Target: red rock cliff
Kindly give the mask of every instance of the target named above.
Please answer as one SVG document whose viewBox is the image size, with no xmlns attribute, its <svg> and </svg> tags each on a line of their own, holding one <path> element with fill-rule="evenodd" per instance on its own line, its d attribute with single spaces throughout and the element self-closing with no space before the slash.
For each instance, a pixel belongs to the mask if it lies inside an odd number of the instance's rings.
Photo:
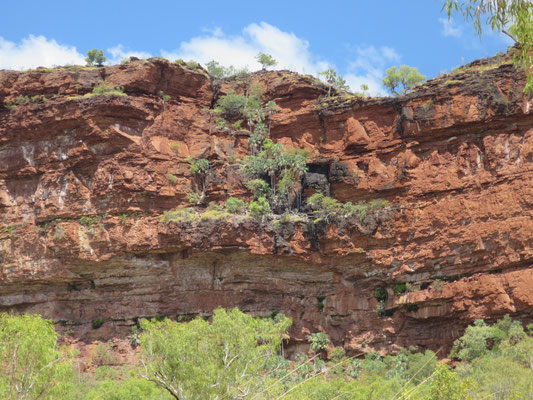
<svg viewBox="0 0 533 400">
<path fill-rule="evenodd" d="M 278 310 L 293 318 L 293 344 L 304 342 L 308 333 L 324 329 L 336 345 L 344 345 L 351 353 L 370 350 L 393 351 L 399 346 L 448 347 L 470 322 L 478 318 L 495 319 L 508 313 L 527 322 L 533 319 L 533 224 L 530 217 L 533 204 L 533 119 L 530 102 L 521 94 L 525 79 L 510 63 L 497 59 L 476 62 L 457 72 L 427 83 L 415 92 L 400 98 L 370 99 L 325 96 L 327 88 L 312 78 L 284 71 L 258 72 L 241 81 L 226 82 L 216 89 L 202 69 L 193 70 L 154 58 L 106 68 L 70 68 L 24 72 L 0 71 L 0 104 L 20 96 L 46 96 L 49 100 L 0 109 L 0 310 L 40 313 L 84 341 L 126 336 L 139 317 L 162 315 L 180 319 L 209 314 L 215 306 L 232 307 L 263 315 Z M 392 205 L 369 216 L 364 223 L 315 225 L 295 222 L 279 228 L 244 217 L 179 225 L 159 222 L 164 211 L 189 204 L 186 197 L 193 187 L 187 156 L 208 158 L 212 167 L 208 178 L 207 201 L 221 201 L 232 195 L 246 197 L 235 161 L 248 153 L 246 132 L 216 127 L 206 111 L 221 93 L 261 84 L 265 101 L 274 100 L 281 111 L 272 118 L 271 138 L 287 146 L 318 150 L 320 158 L 309 163 L 311 177 L 328 185 L 333 196 L 342 201 L 385 199 Z M 81 96 L 102 81 L 112 86 L 123 86 L 128 96 Z M 374 292 L 380 287 L 388 293 L 380 314 Z M 103 320 L 101 328 L 93 330 L 93 320 Z M 178 178 L 174 185 L 167 178 L 169 172 Z M 172 98 L 163 102 L 160 90 Z M 410 283 L 406 292 L 397 284 Z"/>
</svg>

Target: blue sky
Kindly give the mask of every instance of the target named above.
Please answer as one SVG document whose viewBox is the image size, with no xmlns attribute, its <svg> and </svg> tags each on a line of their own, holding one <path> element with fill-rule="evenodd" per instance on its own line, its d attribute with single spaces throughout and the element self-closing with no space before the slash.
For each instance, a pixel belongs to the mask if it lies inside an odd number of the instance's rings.
<svg viewBox="0 0 533 400">
<path fill-rule="evenodd" d="M 0 68 L 23 69 L 34 67 L 81 63 L 87 50 L 94 48 L 104 49 L 111 64 L 128 55 L 151 56 L 165 56 L 171 59 L 195 59 L 203 63 L 213 58 L 226 65 L 247 66 L 252 70 L 259 68 L 253 57 L 259 51 L 270 53 L 279 61 L 279 67 L 314 74 L 331 66 L 346 77 L 353 90 L 359 90 L 360 83 L 368 83 L 374 93 L 384 93 L 379 81 L 387 67 L 403 64 L 414 66 L 430 78 L 464 63 L 505 50 L 511 44 L 503 35 L 486 32 L 482 40 L 475 35 L 471 26 L 458 17 L 449 21 L 441 12 L 442 0 L 415 0 L 289 1 L 272 0 L 263 2 L 241 1 L 112 1 L 19 1 L 4 2 L 0 16 Z"/>
</svg>

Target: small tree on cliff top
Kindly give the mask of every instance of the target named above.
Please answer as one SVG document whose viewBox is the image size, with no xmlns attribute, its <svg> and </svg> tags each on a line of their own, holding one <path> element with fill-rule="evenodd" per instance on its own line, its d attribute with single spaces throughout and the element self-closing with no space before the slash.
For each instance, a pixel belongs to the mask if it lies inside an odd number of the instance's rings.
<svg viewBox="0 0 533 400">
<path fill-rule="evenodd" d="M 271 55 L 264 53 L 260 52 L 256 57 L 256 60 L 261 64 L 263 69 L 266 69 L 267 67 L 274 66 L 278 63 L 277 62 Z"/>
<path fill-rule="evenodd" d="M 87 57 L 85 58 L 87 65 L 87 66 L 91 66 L 95 65 L 101 67 L 106 60 L 106 58 L 103 53 L 103 50 L 100 50 L 95 49 L 87 51 Z"/>
<path fill-rule="evenodd" d="M 426 77 L 418 72 L 417 68 L 404 65 L 400 66 L 401 67 L 394 66 L 388 69 L 385 76 L 382 81 L 384 86 L 388 88 L 392 94 L 398 96 L 406 93 L 425 81 Z"/>
</svg>

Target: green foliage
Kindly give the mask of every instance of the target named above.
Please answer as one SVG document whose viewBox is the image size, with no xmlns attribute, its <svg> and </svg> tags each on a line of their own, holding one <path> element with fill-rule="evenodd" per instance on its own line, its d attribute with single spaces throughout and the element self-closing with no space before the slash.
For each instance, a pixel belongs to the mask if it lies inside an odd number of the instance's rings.
<svg viewBox="0 0 533 400">
<path fill-rule="evenodd" d="M 106 86 L 104 82 L 101 82 L 99 85 L 94 87 L 92 91 L 92 92 L 86 94 L 82 97 L 104 96 L 105 95 L 122 96 L 126 96 L 128 95 L 123 92 L 123 88 L 121 87 Z M 79 97 L 74 97 L 77 98 Z"/>
<path fill-rule="evenodd" d="M 81 218 L 80 216 L 79 223 L 82 225 L 92 229 L 98 222 L 99 221 L 99 217 L 97 216 L 82 216 Z"/>
<path fill-rule="evenodd" d="M 482 320 L 476 320 L 473 326 L 469 326 L 462 337 L 454 342 L 454 346 L 451 355 L 456 357 L 464 361 L 473 361 L 471 360 L 487 355 L 490 351 L 488 345 L 497 346 L 505 336 L 505 332 L 496 326 L 489 326 Z"/>
<path fill-rule="evenodd" d="M 175 142 L 170 145 L 171 150 L 177 155 L 179 154 L 179 147 L 180 147 L 179 143 L 178 143 Z"/>
<path fill-rule="evenodd" d="M 186 63 L 186 67 L 189 69 L 193 70 L 198 68 L 199 66 L 199 64 L 195 61 L 189 61 Z"/>
<path fill-rule="evenodd" d="M 223 210 L 213 209 L 208 209 L 200 215 L 200 220 L 203 221 L 213 220 L 216 221 L 221 220 L 225 220 L 231 217 L 231 214 Z"/>
<path fill-rule="evenodd" d="M 374 290 L 374 297 L 379 301 L 387 301 L 388 297 L 388 293 L 386 289 L 382 287 L 380 287 Z"/>
<path fill-rule="evenodd" d="M 105 322 L 101 319 L 96 319 L 92 321 L 92 328 L 95 329 L 95 330 L 100 328 L 104 323 Z"/>
<path fill-rule="evenodd" d="M 386 70 L 386 75 L 382 80 L 383 85 L 390 90 L 390 92 L 396 96 L 407 93 L 425 81 L 426 77 L 418 72 L 417 68 L 404 65 L 400 66 L 401 67 L 394 66 Z"/>
<path fill-rule="evenodd" d="M 410 285 L 409 283 L 405 282 L 401 283 L 395 284 L 391 287 L 396 295 L 400 295 L 404 293 L 409 289 Z"/>
<path fill-rule="evenodd" d="M 270 187 L 267 182 L 262 179 L 253 179 L 244 183 L 244 186 L 253 193 L 254 197 L 254 199 L 256 199 L 260 197 L 264 197 L 266 198 L 270 195 L 271 191 Z"/>
<path fill-rule="evenodd" d="M 355 205 L 350 202 L 342 203 L 332 197 L 326 196 L 320 193 L 315 193 L 307 199 L 307 204 L 311 206 L 315 215 L 318 217 L 318 220 L 322 220 L 328 223 L 332 222 L 339 218 L 350 218 L 355 217 L 362 221 L 366 218 L 368 211 L 376 211 L 389 205 L 388 201 L 380 199 L 374 200 L 368 203 L 361 202 Z"/>
<path fill-rule="evenodd" d="M 9 109 L 13 109 L 20 105 L 27 104 L 30 102 L 30 98 L 28 96 L 24 96 L 20 95 L 13 101 L 6 101 L 4 104 L 5 107 Z"/>
<path fill-rule="evenodd" d="M 244 77 L 249 74 L 248 70 L 246 68 L 238 69 L 233 66 L 225 67 L 213 60 L 206 64 L 208 75 L 215 81 L 227 78 Z"/>
<path fill-rule="evenodd" d="M 118 359 L 117 355 L 113 352 L 109 345 L 101 342 L 99 342 L 94 349 L 91 358 L 92 363 L 97 366 L 102 366 L 113 365 L 117 363 Z M 93 322 L 93 329 L 98 329 L 94 327 L 94 323 Z"/>
<path fill-rule="evenodd" d="M 255 201 L 251 201 L 248 208 L 252 217 L 256 219 L 260 219 L 267 215 L 271 213 L 271 208 L 268 202 L 265 197 L 260 197 Z"/>
<path fill-rule="evenodd" d="M 196 221 L 200 218 L 193 208 L 183 208 L 183 207 L 172 211 L 168 211 L 164 212 L 164 214 L 162 218 L 162 222 L 169 224 L 170 223 L 175 223 L 179 224 L 184 223 L 191 223 Z"/>
<path fill-rule="evenodd" d="M 103 66 L 103 64 L 106 60 L 106 58 L 104 55 L 103 50 L 100 50 L 95 49 L 91 50 L 87 50 L 87 56 L 85 59 L 87 66 L 93 66 L 95 65 L 99 67 Z"/>
<path fill-rule="evenodd" d="M 331 96 L 331 87 L 332 87 L 340 91 L 349 91 L 349 87 L 343 77 L 337 74 L 337 72 L 333 69 L 327 69 L 327 70 L 320 72 L 319 75 L 323 76 L 326 81 L 330 86 L 328 92 L 328 96 Z"/>
<path fill-rule="evenodd" d="M 87 388 L 81 387 L 84 391 L 78 396 L 72 398 L 72 400 L 77 400 L 81 398 L 88 400 L 130 400 L 134 399 L 151 400 L 170 400 L 174 398 L 162 389 L 158 387 L 153 383 L 134 375 L 132 375 L 120 380 L 107 377 L 108 378 L 98 382 L 94 387 Z M 98 370 L 105 367 L 100 367 Z"/>
<path fill-rule="evenodd" d="M 0 317 L 0 398 L 7 400 L 24 399 L 52 399 L 63 398 L 69 389 L 69 382 L 73 373 L 70 357 L 64 350 L 57 347 L 58 334 L 54 330 L 53 321 L 42 319 L 39 315 L 16 315 L 2 313 Z"/>
<path fill-rule="evenodd" d="M 214 60 L 212 60 L 206 64 L 208 75 L 214 80 L 219 80 L 225 78 L 228 74 L 227 69 Z"/>
<path fill-rule="evenodd" d="M 176 176 L 169 172 L 167 175 L 168 179 L 172 184 L 176 184 L 178 182 L 178 178 Z"/>
<path fill-rule="evenodd" d="M 209 169 L 209 161 L 205 159 L 198 159 L 192 161 L 190 166 L 190 170 L 191 174 L 205 175 L 208 173 Z"/>
<path fill-rule="evenodd" d="M 330 342 L 328 335 L 322 332 L 317 332 L 319 333 L 314 333 L 309 336 L 307 338 L 310 344 L 310 347 L 312 351 L 316 353 L 322 351 L 327 350 Z"/>
<path fill-rule="evenodd" d="M 268 67 L 277 65 L 277 61 L 273 59 L 274 58 L 270 55 L 261 52 L 257 54 L 256 59 L 262 66 L 263 69 L 266 69 Z"/>
<path fill-rule="evenodd" d="M 229 197 L 226 201 L 225 206 L 225 208 L 229 213 L 234 214 L 241 214 L 245 212 L 247 210 L 248 206 L 246 202 L 240 199 L 233 197 Z"/>
<path fill-rule="evenodd" d="M 238 398 L 239 394 L 257 392 L 262 388 L 266 388 L 269 381 L 263 372 L 270 361 L 274 359 L 280 350 L 282 336 L 291 324 L 291 320 L 284 317 L 279 318 L 275 321 L 251 317 L 236 309 L 229 311 L 218 309 L 214 311 L 211 324 L 200 318 L 187 323 L 179 323 L 168 320 L 160 321 L 141 321 L 141 327 L 144 331 L 140 338 L 141 350 L 140 359 L 143 366 L 142 376 L 163 388 L 176 398 L 199 399 L 228 398 Z"/>
<path fill-rule="evenodd" d="M 200 193 L 190 192 L 188 193 L 187 194 L 187 198 L 190 204 L 199 204 L 200 200 Z"/>
<path fill-rule="evenodd" d="M 171 100 L 171 97 L 163 92 L 161 89 L 159 92 L 159 95 L 163 102 L 165 102 Z"/>
<path fill-rule="evenodd" d="M 300 179 L 307 171 L 307 165 L 308 153 L 303 151 L 286 150 L 284 146 L 280 144 L 274 143 L 271 139 L 265 138 L 262 142 L 259 152 L 255 155 L 251 155 L 244 157 L 241 168 L 245 176 L 251 182 L 247 187 L 251 189 L 256 197 L 260 195 L 270 202 L 270 207 L 281 210 L 287 210 L 291 208 L 291 195 L 295 198 L 297 194 Z M 270 176 L 270 188 L 266 187 L 265 182 L 261 178 L 266 175 Z"/>
<path fill-rule="evenodd" d="M 225 118 L 230 119 L 236 119 L 240 117 L 245 117 L 245 113 L 249 103 L 248 97 L 231 92 L 220 97 L 217 102 L 215 111 Z"/>
</svg>

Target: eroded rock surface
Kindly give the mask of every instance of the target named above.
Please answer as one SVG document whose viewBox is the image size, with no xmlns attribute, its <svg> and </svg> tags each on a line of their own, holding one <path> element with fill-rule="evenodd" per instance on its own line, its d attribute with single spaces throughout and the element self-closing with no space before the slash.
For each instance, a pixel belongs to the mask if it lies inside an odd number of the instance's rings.
<svg viewBox="0 0 533 400">
<path fill-rule="evenodd" d="M 533 105 L 521 94 L 525 79 L 507 60 L 495 59 L 474 63 L 459 72 L 430 82 L 403 98 L 372 99 L 325 97 L 328 89 L 313 78 L 284 71 L 258 72 L 243 80 L 214 85 L 204 72 L 155 59 L 102 68 L 42 70 L 26 72 L 0 71 L 0 104 L 20 96 L 44 95 L 51 100 L 0 111 L 0 310 L 40 313 L 83 342 L 125 338 L 139 318 L 162 315 L 182 320 L 210 313 L 215 306 L 234 307 L 264 316 L 278 310 L 293 318 L 292 343 L 297 347 L 311 331 L 325 330 L 336 345 L 342 345 L 353 354 L 369 350 L 390 351 L 409 345 L 446 350 L 475 318 L 496 319 L 508 314 L 525 322 L 533 319 L 533 225 L 531 215 L 533 203 Z M 161 223 L 164 211 L 188 205 L 187 196 L 194 184 L 186 157 L 207 158 L 211 164 L 206 201 L 220 202 L 231 196 L 251 198 L 242 183 L 236 161 L 248 153 L 246 131 L 216 127 L 207 110 L 219 96 L 233 89 L 241 91 L 255 83 L 263 87 L 264 101 L 274 100 L 281 111 L 272 117 L 271 137 L 287 147 L 306 148 L 320 155 L 311 164 L 304 195 L 323 189 L 342 201 L 385 199 L 392 205 L 368 217 L 364 222 L 315 225 L 297 222 L 276 227 L 245 217 L 180 224 Z M 82 96 L 101 82 L 123 87 L 128 96 Z M 386 289 L 387 298 L 379 308 L 374 293 L 377 288 Z M 94 320 L 104 321 L 100 329 L 94 329 Z M 168 181 L 168 172 L 177 178 L 176 184 Z M 411 285 L 404 293 L 401 282 Z M 161 92 L 172 98 L 163 102 Z"/>
</svg>

